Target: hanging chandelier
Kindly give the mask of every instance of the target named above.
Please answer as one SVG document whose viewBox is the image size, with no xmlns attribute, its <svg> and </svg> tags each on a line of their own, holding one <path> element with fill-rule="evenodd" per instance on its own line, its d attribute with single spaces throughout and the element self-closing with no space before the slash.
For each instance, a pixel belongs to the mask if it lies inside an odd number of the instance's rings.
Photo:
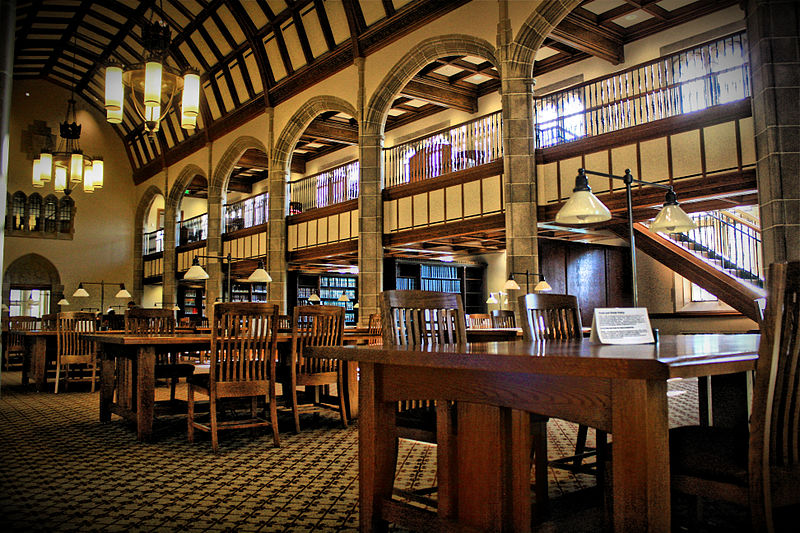
<svg viewBox="0 0 800 533">
<path fill-rule="evenodd" d="M 125 66 L 113 60 L 106 66 L 105 77 L 105 104 L 108 122 L 113 124 L 122 123 L 125 87 L 129 88 L 136 113 L 144 122 L 144 130 L 152 138 L 159 129 L 160 121 L 166 116 L 178 94 L 182 92 L 181 113 L 181 127 L 192 131 L 196 126 L 196 120 L 199 113 L 199 99 L 200 79 L 198 71 L 189 69 L 182 73 L 167 63 L 168 53 L 171 37 L 170 27 L 162 21 L 144 23 L 142 36 L 145 52 L 145 62 Z"/>
<path fill-rule="evenodd" d="M 33 188 L 41 188 L 46 183 L 53 181 L 55 191 L 69 195 L 82 181 L 84 193 L 93 193 L 95 189 L 103 188 L 104 161 L 100 156 L 89 157 L 85 156 L 80 146 L 81 127 L 76 120 L 76 102 L 74 98 L 74 78 L 71 90 L 64 123 L 60 123 L 58 149 L 54 151 L 52 135 L 47 136 L 46 143 L 38 158 L 34 159 L 32 173 Z M 73 70 L 74 72 L 75 59 L 73 51 Z"/>
</svg>

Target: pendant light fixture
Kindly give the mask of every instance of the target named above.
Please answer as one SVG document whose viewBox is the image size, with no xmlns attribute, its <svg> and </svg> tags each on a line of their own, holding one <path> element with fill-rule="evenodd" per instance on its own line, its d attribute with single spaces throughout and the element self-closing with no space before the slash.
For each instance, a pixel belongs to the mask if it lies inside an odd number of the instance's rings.
<svg viewBox="0 0 800 533">
<path fill-rule="evenodd" d="M 123 112 L 125 101 L 125 86 L 130 92 L 130 100 L 136 113 L 144 123 L 144 130 L 152 138 L 159 129 L 161 120 L 170 112 L 174 100 L 181 93 L 181 127 L 188 130 L 194 130 L 199 111 L 200 77 L 196 69 L 187 69 L 181 72 L 167 63 L 171 38 L 171 32 L 167 23 L 161 20 L 152 21 L 156 10 L 152 8 L 150 21 L 143 24 L 142 37 L 145 53 L 144 61 L 133 65 L 124 65 L 112 59 L 106 66 L 105 75 L 105 105 L 108 123 L 118 124 L 123 120 Z M 158 11 L 163 14 L 163 1 Z"/>
<path fill-rule="evenodd" d="M 91 193 L 103 187 L 103 159 L 98 156 L 89 157 L 84 155 L 80 145 L 81 127 L 76 120 L 76 102 L 74 98 L 74 77 L 64 122 L 60 123 L 58 146 L 56 150 L 51 136 L 47 136 L 45 145 L 38 158 L 34 160 L 32 179 L 34 187 L 39 188 L 54 179 L 54 190 L 68 195 L 82 182 L 84 193 Z M 73 39 L 73 72 L 75 69 L 75 43 Z"/>
</svg>

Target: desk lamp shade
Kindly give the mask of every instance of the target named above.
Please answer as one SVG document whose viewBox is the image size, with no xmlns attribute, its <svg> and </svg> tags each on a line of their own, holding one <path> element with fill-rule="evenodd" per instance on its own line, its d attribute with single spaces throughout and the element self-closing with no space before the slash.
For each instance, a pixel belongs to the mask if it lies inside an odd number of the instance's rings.
<svg viewBox="0 0 800 533">
<path fill-rule="evenodd" d="M 588 183 L 588 179 L 582 171 L 576 178 L 575 185 L 572 195 L 558 212 L 554 220 L 559 223 L 570 224 L 586 224 L 606 221 L 612 218 L 611 214 L 607 207 L 592 193 Z"/>
<path fill-rule="evenodd" d="M 666 233 L 682 233 L 698 228 L 692 220 L 679 206 L 675 192 L 671 188 L 666 194 L 664 206 L 658 214 L 650 226 L 651 231 Z"/>
<path fill-rule="evenodd" d="M 263 260 L 259 260 L 258 266 L 254 271 L 247 279 L 248 282 L 253 283 L 268 283 L 272 281 L 272 279 L 268 272 L 265 270 L 265 266 Z"/>
<path fill-rule="evenodd" d="M 543 292 L 552 291 L 552 287 L 543 279 L 541 281 L 534 286 L 533 291 L 536 292 Z"/>
<path fill-rule="evenodd" d="M 89 293 L 82 287 L 82 283 L 79 283 L 79 286 L 73 294 L 73 297 L 89 297 Z"/>
<path fill-rule="evenodd" d="M 183 278 L 187 280 L 204 280 L 209 278 L 208 273 L 201 267 L 199 262 L 199 258 L 195 256 L 191 267 L 186 273 Z"/>
<path fill-rule="evenodd" d="M 124 284 L 122 282 L 120 285 L 120 290 L 116 293 L 115 297 L 118 298 L 131 298 L 131 294 L 125 288 Z"/>
</svg>

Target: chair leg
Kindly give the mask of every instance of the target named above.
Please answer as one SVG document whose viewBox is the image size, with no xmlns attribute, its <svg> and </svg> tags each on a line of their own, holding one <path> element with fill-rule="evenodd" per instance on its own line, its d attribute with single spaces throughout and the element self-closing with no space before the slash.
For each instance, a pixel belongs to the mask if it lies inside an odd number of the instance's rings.
<svg viewBox="0 0 800 533">
<path fill-rule="evenodd" d="M 187 434 L 188 442 L 193 443 L 194 441 L 194 389 L 192 385 L 188 383 L 187 390 L 187 421 L 188 419 Z"/>
<path fill-rule="evenodd" d="M 348 427 L 348 423 L 345 405 L 343 372 L 340 367 L 337 374 L 337 393 L 339 397 L 339 408 L 342 422 L 344 427 L 346 428 Z"/>
<path fill-rule="evenodd" d="M 55 378 L 55 394 L 58 394 L 59 390 L 60 377 L 61 371 L 61 365 L 60 361 L 57 361 L 56 375 Z"/>
<path fill-rule="evenodd" d="M 588 434 L 588 426 L 581 424 L 579 424 L 577 432 L 575 450 L 575 457 L 573 461 L 573 466 L 578 467 L 582 464 L 583 460 L 581 456 L 585 451 L 586 447 L 586 443 Z"/>
<path fill-rule="evenodd" d="M 174 402 L 176 395 L 176 388 L 178 380 L 177 376 L 172 378 L 171 377 L 170 392 L 170 400 Z"/>
<path fill-rule="evenodd" d="M 548 473 L 547 419 L 532 421 L 531 425 L 532 447 L 532 461 L 534 468 L 534 491 L 536 502 L 536 509 L 535 518 L 537 523 L 544 520 L 549 514 Z"/>
<path fill-rule="evenodd" d="M 297 388 L 296 377 L 293 373 L 291 380 L 290 388 L 291 388 L 290 394 L 291 398 L 293 415 L 294 419 L 296 433 L 300 433 L 299 413 L 299 409 L 297 397 Z"/>
<path fill-rule="evenodd" d="M 91 374 L 91 387 L 90 391 L 93 393 L 95 391 L 96 381 L 96 372 L 97 368 L 96 361 L 92 363 Z"/>
<path fill-rule="evenodd" d="M 278 427 L 277 412 L 276 397 L 275 397 L 274 388 L 268 397 L 264 398 L 269 402 L 268 408 L 269 408 L 270 423 L 272 428 L 274 444 L 276 447 L 280 447 L 280 440 Z"/>
<path fill-rule="evenodd" d="M 209 399 L 210 415 L 210 422 L 212 445 L 212 451 L 217 454 L 218 450 L 218 433 L 217 410 L 216 399 L 212 394 Z"/>
</svg>

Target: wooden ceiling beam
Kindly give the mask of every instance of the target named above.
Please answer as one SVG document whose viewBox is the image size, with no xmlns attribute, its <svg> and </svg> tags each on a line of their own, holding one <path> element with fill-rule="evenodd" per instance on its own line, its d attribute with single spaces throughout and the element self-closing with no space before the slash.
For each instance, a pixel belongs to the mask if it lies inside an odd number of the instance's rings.
<svg viewBox="0 0 800 533">
<path fill-rule="evenodd" d="M 340 123 L 337 121 L 331 121 L 313 120 L 302 134 L 306 136 L 312 137 L 326 141 L 331 141 L 350 145 L 354 145 L 358 143 L 358 128 L 345 123 Z"/>
<path fill-rule="evenodd" d="M 477 90 L 471 91 L 464 89 L 455 89 L 446 83 L 438 82 L 425 78 L 415 77 L 402 89 L 401 93 L 408 96 L 424 101 L 471 113 L 477 112 L 478 105 Z"/>
<path fill-rule="evenodd" d="M 623 40 L 621 35 L 599 27 L 594 23 L 577 15 L 570 13 L 554 28 L 549 37 L 557 42 L 561 42 L 581 51 L 608 61 L 615 65 L 624 62 L 624 55 Z"/>
</svg>

